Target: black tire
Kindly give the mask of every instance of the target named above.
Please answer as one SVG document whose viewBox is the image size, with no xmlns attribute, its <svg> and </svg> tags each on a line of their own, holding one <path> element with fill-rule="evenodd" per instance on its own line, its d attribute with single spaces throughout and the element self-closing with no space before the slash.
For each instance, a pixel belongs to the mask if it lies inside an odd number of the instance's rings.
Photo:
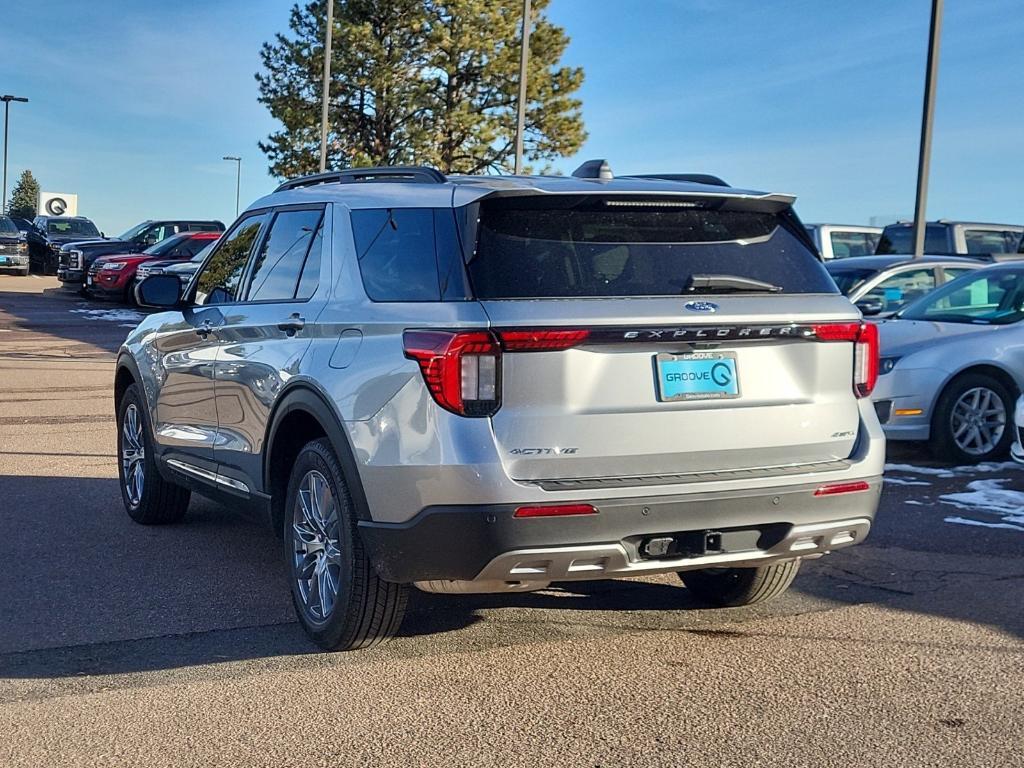
<svg viewBox="0 0 1024 768">
<path fill-rule="evenodd" d="M 763 602 L 778 597 L 788 589 L 799 571 L 800 560 L 793 560 L 752 568 L 717 568 L 685 571 L 678 574 L 686 587 L 702 602 L 717 607 L 738 607 Z"/>
<path fill-rule="evenodd" d="M 117 441 L 119 482 L 123 503 L 128 514 L 135 522 L 145 525 L 166 524 L 180 522 L 186 513 L 190 498 L 190 491 L 166 480 L 161 476 L 156 465 L 150 429 L 143 399 L 137 384 L 132 384 L 126 390 L 118 406 L 117 419 Z M 137 493 L 137 485 L 130 488 L 125 475 L 136 464 L 127 462 L 125 450 L 127 442 L 125 423 L 133 411 L 141 429 L 141 442 L 144 456 L 137 461 L 143 468 L 141 493 Z"/>
<path fill-rule="evenodd" d="M 966 373 L 951 381 L 943 391 L 937 402 L 931 424 L 931 448 L 937 458 L 957 464 L 974 463 L 1002 459 L 1007 455 L 1014 436 L 1013 419 L 1015 400 L 1014 396 L 1001 381 L 985 373 Z M 965 394 L 979 388 L 988 390 L 1000 399 L 1004 414 L 1002 433 L 991 449 L 978 452 L 966 450 L 959 445 L 954 434 L 953 419 L 955 405 Z"/>
<path fill-rule="evenodd" d="M 284 548 L 294 607 L 300 622 L 311 639 L 322 648 L 329 651 L 361 649 L 374 645 L 396 635 L 403 619 L 408 596 L 408 586 L 381 580 L 367 556 L 356 526 L 357 517 L 343 470 L 327 439 L 319 439 L 304 446 L 293 464 L 284 506 Z M 325 480 L 333 502 L 334 515 L 327 515 L 333 523 L 325 521 L 323 530 L 331 540 L 337 542 L 337 558 L 332 567 L 336 569 L 337 595 L 325 617 L 318 615 L 317 607 L 309 608 L 302 589 L 312 590 L 311 580 L 307 587 L 300 586 L 300 560 L 304 552 L 295 539 L 294 524 L 297 516 L 303 520 L 299 491 L 311 473 L 316 473 Z M 310 556 L 306 553 L 307 572 L 315 573 L 309 566 Z"/>
</svg>

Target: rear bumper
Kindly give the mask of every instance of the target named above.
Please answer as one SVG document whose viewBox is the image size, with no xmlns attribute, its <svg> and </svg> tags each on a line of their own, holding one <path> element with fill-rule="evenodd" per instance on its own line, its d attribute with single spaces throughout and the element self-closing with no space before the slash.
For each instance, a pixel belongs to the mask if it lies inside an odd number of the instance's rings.
<svg viewBox="0 0 1024 768">
<path fill-rule="evenodd" d="M 543 518 L 514 518 L 515 505 L 429 507 L 405 523 L 359 522 L 359 531 L 372 561 L 383 579 L 398 582 L 437 580 L 520 581 L 585 580 L 639 575 L 727 565 L 753 565 L 819 554 L 860 542 L 868 534 L 882 489 L 881 477 L 866 478 L 870 490 L 831 496 L 814 496 L 820 483 L 734 492 L 587 500 L 599 510 L 598 514 Z M 721 550 L 650 558 L 642 552 L 646 541 L 655 536 L 680 537 L 709 532 L 722 533 Z"/>
</svg>

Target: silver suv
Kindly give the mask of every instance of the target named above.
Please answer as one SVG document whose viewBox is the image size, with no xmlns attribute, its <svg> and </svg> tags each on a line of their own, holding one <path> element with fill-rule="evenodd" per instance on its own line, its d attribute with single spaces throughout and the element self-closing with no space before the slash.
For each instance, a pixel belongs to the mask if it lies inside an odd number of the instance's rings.
<svg viewBox="0 0 1024 768">
<path fill-rule="evenodd" d="M 436 592 L 525 591 L 561 582 L 678 572 L 689 591 L 710 605 L 741 606 L 778 595 L 790 585 L 802 560 L 862 541 L 870 529 L 880 493 L 885 441 L 869 397 L 877 375 L 877 337 L 825 272 L 787 196 L 732 189 L 709 177 L 612 177 L 604 164 L 591 162 L 571 177 L 448 176 L 422 167 L 346 170 L 293 180 L 255 203 L 230 227 L 187 287 L 172 275 L 152 275 L 138 287 L 141 303 L 166 309 L 143 320 L 120 349 L 115 384 L 122 496 L 130 517 L 145 524 L 179 521 L 194 491 L 259 511 L 283 538 L 296 614 L 315 642 L 328 649 L 365 647 L 398 631 L 409 585 Z"/>
</svg>

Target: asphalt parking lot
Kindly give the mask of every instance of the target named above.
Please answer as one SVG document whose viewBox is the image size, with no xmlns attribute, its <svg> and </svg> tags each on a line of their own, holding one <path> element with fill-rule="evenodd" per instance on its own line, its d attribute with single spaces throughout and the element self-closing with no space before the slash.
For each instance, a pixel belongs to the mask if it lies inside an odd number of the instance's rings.
<svg viewBox="0 0 1024 768">
<path fill-rule="evenodd" d="M 138 314 L 60 292 L 55 279 L 0 277 L 0 729 L 0 765 L 571 765 L 1024 766 L 1024 473 L 1009 464 L 970 469 L 939 467 L 904 449 L 894 456 L 878 521 L 867 544 L 806 564 L 794 590 L 773 604 L 725 611 L 700 610 L 674 578 L 570 586 L 533 594 L 452 598 L 416 594 L 401 637 L 370 652 L 326 655 L 313 649 L 292 617 L 279 543 L 269 531 L 221 506 L 194 497 L 186 524 L 162 528 L 137 527 L 124 515 L 117 485 L 111 384 L 115 349 Z"/>
</svg>

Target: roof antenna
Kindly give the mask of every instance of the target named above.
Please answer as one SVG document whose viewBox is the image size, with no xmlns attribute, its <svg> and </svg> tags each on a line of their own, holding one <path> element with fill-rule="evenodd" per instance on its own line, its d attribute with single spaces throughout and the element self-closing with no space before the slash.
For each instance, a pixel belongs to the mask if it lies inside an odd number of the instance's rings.
<svg viewBox="0 0 1024 768">
<path fill-rule="evenodd" d="M 579 166 L 572 174 L 573 177 L 587 179 L 594 179 L 609 180 L 613 178 L 613 173 L 606 159 L 595 159 L 586 161 Z"/>
</svg>

